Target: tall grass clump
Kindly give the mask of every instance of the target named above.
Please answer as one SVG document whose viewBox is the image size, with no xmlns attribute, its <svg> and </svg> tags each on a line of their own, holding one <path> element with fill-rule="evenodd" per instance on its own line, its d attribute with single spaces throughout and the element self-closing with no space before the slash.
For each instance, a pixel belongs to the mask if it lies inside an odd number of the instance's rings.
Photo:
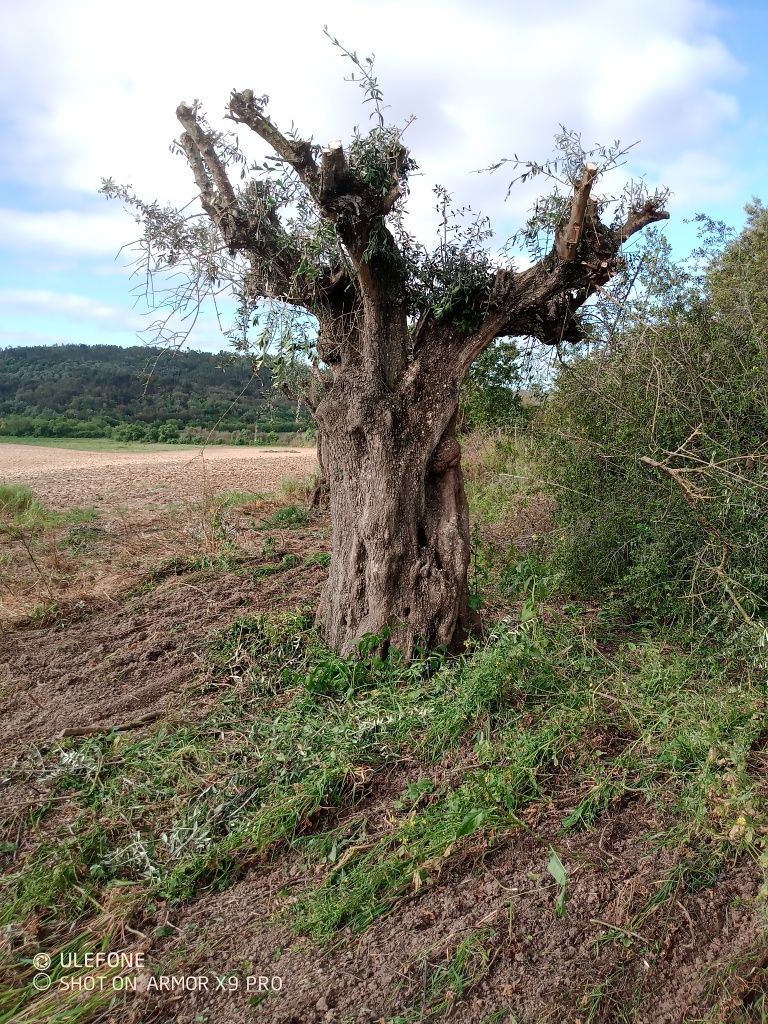
<svg viewBox="0 0 768 1024">
<path fill-rule="evenodd" d="M 0 484 L 0 534 L 5 534 L 13 539 L 38 534 L 46 528 L 89 522 L 99 517 L 96 508 L 74 508 L 61 512 L 52 511 L 44 506 L 29 486 L 22 483 Z"/>
<path fill-rule="evenodd" d="M 25 484 L 18 483 L 0 484 L 0 521 L 7 528 L 20 528 L 45 524 L 47 513 L 40 502 L 29 487 Z"/>
</svg>

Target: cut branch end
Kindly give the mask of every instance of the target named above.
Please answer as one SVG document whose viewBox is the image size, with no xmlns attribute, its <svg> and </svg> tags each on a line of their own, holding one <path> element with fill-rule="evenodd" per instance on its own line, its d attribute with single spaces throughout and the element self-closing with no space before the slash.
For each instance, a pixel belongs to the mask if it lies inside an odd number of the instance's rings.
<svg viewBox="0 0 768 1024">
<path fill-rule="evenodd" d="M 598 166 L 593 163 L 586 163 L 580 183 L 576 186 L 568 222 L 564 230 L 559 233 L 556 242 L 556 251 L 561 260 L 565 262 L 571 262 L 575 260 L 579 242 L 581 236 L 591 190 L 598 171 Z"/>
</svg>

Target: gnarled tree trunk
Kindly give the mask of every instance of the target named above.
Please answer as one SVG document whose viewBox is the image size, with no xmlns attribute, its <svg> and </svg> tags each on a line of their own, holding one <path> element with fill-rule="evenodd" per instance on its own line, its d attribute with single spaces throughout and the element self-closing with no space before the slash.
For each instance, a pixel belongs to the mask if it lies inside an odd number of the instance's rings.
<svg viewBox="0 0 768 1024">
<path fill-rule="evenodd" d="M 317 411 L 324 437 L 333 530 L 331 567 L 317 614 L 327 643 L 338 651 L 349 652 L 362 635 L 389 629 L 389 641 L 410 657 L 418 644 L 458 648 L 473 620 L 468 603 L 469 519 L 455 428 L 458 388 L 426 419 L 424 407 L 414 403 L 407 387 L 393 394 L 379 388 L 361 389 L 360 384 L 340 378 Z"/>
</svg>

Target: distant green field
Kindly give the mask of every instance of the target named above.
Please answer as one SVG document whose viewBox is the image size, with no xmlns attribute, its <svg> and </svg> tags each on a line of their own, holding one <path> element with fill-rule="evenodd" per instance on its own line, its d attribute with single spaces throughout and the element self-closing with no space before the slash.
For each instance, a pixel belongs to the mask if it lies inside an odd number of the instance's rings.
<svg viewBox="0 0 768 1024">
<path fill-rule="evenodd" d="M 197 450 L 201 445 L 135 442 L 120 442 L 105 438 L 54 438 L 2 436 L 0 440 L 0 444 L 29 445 L 99 452 L 154 452 L 184 450 Z"/>
<path fill-rule="evenodd" d="M 205 445 L 136 442 L 120 442 L 105 438 L 56 438 L 34 437 L 0 436 L 0 446 L 4 444 L 37 446 L 97 452 L 111 452 L 144 453 L 172 451 L 198 450 Z M 261 446 L 209 445 L 211 449 L 227 449 L 241 452 L 253 448 L 260 451 L 284 451 L 290 448 L 300 448 L 309 446 L 293 442 L 289 444 L 279 443 Z"/>
</svg>

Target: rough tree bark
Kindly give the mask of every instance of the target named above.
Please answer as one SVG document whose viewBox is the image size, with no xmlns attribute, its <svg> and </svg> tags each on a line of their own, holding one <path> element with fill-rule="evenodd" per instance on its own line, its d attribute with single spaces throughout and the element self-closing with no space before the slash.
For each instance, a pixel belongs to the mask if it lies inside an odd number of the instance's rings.
<svg viewBox="0 0 768 1024">
<path fill-rule="evenodd" d="M 487 277 L 481 317 L 468 329 L 461 320 L 438 314 L 428 303 L 414 317 L 405 264 L 386 219 L 403 193 L 408 153 L 396 139 L 386 153 L 386 182 L 370 185 L 337 142 L 320 151 L 305 141 L 283 135 L 264 112 L 264 103 L 248 90 L 231 94 L 228 116 L 256 132 L 301 181 L 322 220 L 331 225 L 339 241 L 339 260 L 309 277 L 302 275 L 299 245 L 266 202 L 260 205 L 257 181 L 236 193 L 216 149 L 214 137 L 203 128 L 195 109 L 181 104 L 176 113 L 185 131 L 180 140 L 199 187 L 202 205 L 230 248 L 250 257 L 252 293 L 306 308 L 317 317 L 320 329 L 312 406 L 317 421 L 329 489 L 333 539 L 330 570 L 317 613 L 325 638 L 335 650 L 349 653 L 363 634 L 391 630 L 390 641 L 410 656 L 417 645 L 458 647 L 473 622 L 468 599 L 469 520 L 455 429 L 460 386 L 473 361 L 499 336 L 533 336 L 550 345 L 581 338 L 576 310 L 619 269 L 622 242 L 642 227 L 667 216 L 655 200 L 635 209 L 618 229 L 602 225 L 590 193 L 597 169 L 588 164 L 574 194 L 571 215 L 548 256 L 522 273 L 501 268 Z"/>
</svg>

